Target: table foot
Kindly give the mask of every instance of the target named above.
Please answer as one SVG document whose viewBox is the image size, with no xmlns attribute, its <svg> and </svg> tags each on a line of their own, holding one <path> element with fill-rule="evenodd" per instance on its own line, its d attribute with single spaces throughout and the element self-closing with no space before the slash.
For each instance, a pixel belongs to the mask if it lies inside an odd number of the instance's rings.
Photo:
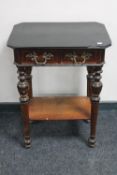
<svg viewBox="0 0 117 175">
<path fill-rule="evenodd" d="M 89 138 L 88 141 L 88 146 L 92 148 L 94 148 L 96 144 L 96 139 L 94 138 Z"/>
<path fill-rule="evenodd" d="M 30 148 L 31 146 L 31 139 L 29 138 L 25 138 L 24 140 L 25 148 Z"/>
</svg>

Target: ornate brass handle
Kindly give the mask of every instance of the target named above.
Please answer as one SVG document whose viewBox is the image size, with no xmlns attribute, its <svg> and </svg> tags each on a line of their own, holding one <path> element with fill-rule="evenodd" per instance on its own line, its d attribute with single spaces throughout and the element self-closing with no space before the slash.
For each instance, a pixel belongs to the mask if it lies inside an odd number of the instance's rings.
<svg viewBox="0 0 117 175">
<path fill-rule="evenodd" d="M 89 58 L 93 55 L 90 53 L 83 52 L 80 57 L 77 53 L 76 55 L 76 52 L 74 52 L 72 53 L 66 54 L 65 57 L 68 58 L 76 64 L 85 64 L 85 62 L 89 59 L 91 59 Z"/>
<path fill-rule="evenodd" d="M 26 55 L 25 57 L 28 58 L 30 58 L 33 62 L 34 60 L 36 64 L 40 64 L 40 65 L 48 63 L 46 62 L 55 56 L 54 55 L 50 53 L 44 52 L 42 56 L 40 57 L 42 58 L 39 57 L 35 51 L 33 51 L 33 52 Z M 41 63 L 40 59 L 44 59 L 43 63 L 42 61 Z"/>
</svg>

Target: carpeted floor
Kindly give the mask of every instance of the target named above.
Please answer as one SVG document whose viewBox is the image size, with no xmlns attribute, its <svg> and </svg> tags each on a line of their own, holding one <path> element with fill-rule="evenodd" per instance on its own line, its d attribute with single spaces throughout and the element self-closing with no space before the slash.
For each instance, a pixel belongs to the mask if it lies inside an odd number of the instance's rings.
<svg viewBox="0 0 117 175">
<path fill-rule="evenodd" d="M 31 149 L 27 149 L 23 148 L 22 144 L 23 140 L 22 135 L 21 118 L 20 113 L 10 112 L 0 113 L 0 175 L 117 175 L 117 111 L 113 110 L 109 111 L 100 111 L 99 116 L 97 131 L 97 144 L 96 148 L 92 149 L 87 146 L 87 139 L 89 135 L 89 124 L 82 121 L 49 121 L 37 122 L 32 124 L 32 133 L 31 131 L 32 139 L 32 145 Z"/>
</svg>

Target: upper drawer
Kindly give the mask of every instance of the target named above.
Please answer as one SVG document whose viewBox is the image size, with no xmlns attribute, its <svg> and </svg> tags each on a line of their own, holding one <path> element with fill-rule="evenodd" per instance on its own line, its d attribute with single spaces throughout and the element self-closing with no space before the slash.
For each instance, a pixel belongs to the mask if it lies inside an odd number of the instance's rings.
<svg viewBox="0 0 117 175">
<path fill-rule="evenodd" d="M 64 49 L 62 53 L 61 57 L 62 55 L 61 63 L 66 64 L 77 64 L 75 65 L 80 64 L 100 64 L 104 62 L 104 50 L 94 49 L 65 49 L 65 51 Z"/>
<path fill-rule="evenodd" d="M 30 48 L 32 49 L 15 49 L 15 62 L 16 64 L 27 65 L 49 65 L 54 64 L 65 65 L 63 64 L 69 65 L 73 64 L 77 65 L 82 64 L 103 64 L 104 60 L 104 50 L 102 49 L 36 49 Z"/>
<path fill-rule="evenodd" d="M 60 56 L 59 52 L 55 49 L 34 49 L 30 48 L 32 49 L 15 49 L 15 61 L 17 65 L 17 63 L 19 64 L 23 64 L 36 65 L 40 65 L 53 64 L 60 63 L 61 59 L 60 61 Z"/>
</svg>

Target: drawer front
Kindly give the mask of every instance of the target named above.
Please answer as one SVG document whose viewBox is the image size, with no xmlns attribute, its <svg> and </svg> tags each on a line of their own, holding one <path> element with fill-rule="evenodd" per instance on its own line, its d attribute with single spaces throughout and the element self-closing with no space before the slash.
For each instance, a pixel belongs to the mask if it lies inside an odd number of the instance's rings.
<svg viewBox="0 0 117 175">
<path fill-rule="evenodd" d="M 15 62 L 19 64 L 24 64 L 35 65 L 39 65 L 54 64 L 59 64 L 61 62 L 60 57 L 60 56 L 59 52 L 55 49 L 54 50 L 52 49 L 16 49 L 15 52 Z"/>
<path fill-rule="evenodd" d="M 104 62 L 104 50 L 100 49 L 34 49 L 30 48 L 32 49 L 15 49 L 15 62 L 16 64 L 29 65 L 49 65 L 53 64 L 66 65 L 70 65 L 93 64 L 100 64 Z"/>
<path fill-rule="evenodd" d="M 77 64 L 75 65 L 80 64 L 80 65 L 83 64 L 100 64 L 104 62 L 104 51 L 102 50 L 98 50 L 94 49 L 96 50 L 84 49 L 73 49 L 69 50 L 71 49 L 66 50 L 68 49 L 64 50 L 62 54 L 62 58 L 61 63 L 66 64 Z"/>
</svg>

